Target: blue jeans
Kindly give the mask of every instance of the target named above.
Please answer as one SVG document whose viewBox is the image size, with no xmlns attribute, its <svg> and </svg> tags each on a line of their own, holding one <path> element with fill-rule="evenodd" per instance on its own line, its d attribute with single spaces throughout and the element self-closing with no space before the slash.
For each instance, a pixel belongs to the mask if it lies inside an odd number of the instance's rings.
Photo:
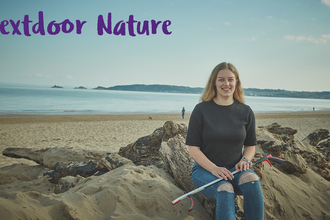
<svg viewBox="0 0 330 220">
<path fill-rule="evenodd" d="M 264 217 L 264 205 L 263 196 L 259 180 L 252 181 L 239 184 L 240 177 L 247 172 L 255 173 L 250 169 L 235 174 L 234 179 L 225 181 L 223 180 L 219 182 L 208 187 L 201 192 L 206 196 L 216 201 L 216 207 L 215 214 L 216 220 L 236 220 L 235 213 L 235 194 L 244 196 L 244 210 L 245 220 L 262 220 Z M 195 163 L 192 169 L 192 179 L 194 184 L 197 188 L 217 179 L 213 174 L 206 170 L 197 163 Z M 225 183 L 229 183 L 234 187 L 234 192 L 230 192 L 225 190 L 218 191 L 218 187 Z M 228 169 L 232 172 L 235 171 L 235 167 L 231 169 Z"/>
</svg>

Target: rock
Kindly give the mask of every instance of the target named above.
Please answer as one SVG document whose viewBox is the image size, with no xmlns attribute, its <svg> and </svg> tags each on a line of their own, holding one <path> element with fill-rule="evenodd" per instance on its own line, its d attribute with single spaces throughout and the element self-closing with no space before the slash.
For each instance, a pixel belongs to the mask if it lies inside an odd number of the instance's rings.
<svg viewBox="0 0 330 220">
<path fill-rule="evenodd" d="M 329 164 L 325 161 L 317 161 L 316 164 L 317 167 L 322 168 L 323 168 L 323 169 L 328 167 Z"/>
<path fill-rule="evenodd" d="M 329 181 L 330 181 L 330 175 L 329 171 L 325 170 L 321 170 L 320 173 L 321 176 Z"/>
<path fill-rule="evenodd" d="M 329 151 L 330 151 L 330 139 L 327 139 L 327 140 L 318 144 L 319 146 L 320 147 L 325 149 Z"/>
<path fill-rule="evenodd" d="M 73 89 L 89 89 L 83 86 L 78 86 L 80 87 L 76 87 Z"/>
<path fill-rule="evenodd" d="M 67 176 L 62 178 L 61 178 L 58 183 L 58 184 L 55 185 L 54 193 L 56 194 L 63 193 L 69 190 L 70 189 L 75 187 L 78 183 L 82 182 L 84 178 L 80 176 L 75 177 L 71 176 Z"/>
<path fill-rule="evenodd" d="M 288 158 L 286 162 L 283 163 L 280 167 L 285 171 L 290 174 L 294 174 L 299 175 L 306 172 L 308 167 L 306 162 L 304 158 L 299 154 L 295 154 Z"/>
<path fill-rule="evenodd" d="M 90 162 L 78 162 L 80 163 L 74 162 L 59 162 L 54 166 L 53 171 L 47 172 L 43 174 L 46 175 L 50 176 L 49 182 L 57 184 L 62 177 L 71 176 L 76 176 L 78 175 L 86 177 L 91 176 L 100 171 L 103 173 L 110 171 L 100 162 L 88 161 Z"/>
<path fill-rule="evenodd" d="M 288 137 L 292 137 L 298 132 L 296 131 L 298 130 L 287 127 L 281 127 L 278 123 L 274 123 L 268 126 L 266 126 L 266 128 L 269 132 L 281 135 L 290 136 Z"/>
<path fill-rule="evenodd" d="M 40 149 L 22 148 L 7 148 L 3 150 L 2 154 L 5 156 L 15 158 L 22 158 L 26 159 L 31 160 L 39 164 L 43 164 L 43 154 L 51 148 Z"/>
<path fill-rule="evenodd" d="M 178 135 L 172 138 L 171 138 L 166 142 L 162 142 L 159 151 L 162 158 L 165 163 L 170 169 L 172 175 L 180 187 L 184 189 L 185 191 L 189 191 L 193 189 L 194 185 L 191 179 L 191 170 L 193 165 L 195 161 L 190 156 L 188 148 L 185 144 L 185 139 L 180 135 Z"/>
<path fill-rule="evenodd" d="M 258 140 L 257 143 L 261 145 L 261 148 L 267 152 L 270 152 L 272 155 L 277 157 L 281 155 L 282 150 L 286 150 L 287 146 L 287 144 L 279 142 L 280 141 L 264 141 Z"/>
<path fill-rule="evenodd" d="M 179 134 L 185 137 L 187 132 L 187 126 L 183 124 L 176 124 L 172 121 L 166 121 L 163 127 L 158 128 L 150 135 L 140 138 L 136 141 L 130 144 L 125 147 L 120 148 L 119 155 L 127 158 L 133 161 L 134 164 L 139 165 L 145 165 L 143 166 L 154 165 L 159 168 L 163 168 L 167 169 L 168 168 L 164 162 L 160 154 L 159 155 L 159 150 L 162 141 L 166 141 L 175 136 Z"/>
<path fill-rule="evenodd" d="M 52 169 L 54 165 L 59 162 L 66 162 L 70 161 L 75 162 L 85 162 L 91 160 L 99 160 L 102 158 L 107 156 L 107 152 L 97 151 L 92 152 L 87 150 L 79 149 L 55 147 L 55 148 L 36 149 L 30 148 L 7 148 L 1 153 L 4 155 L 9 157 L 18 158 L 23 158 L 27 159 L 32 160 L 39 164 L 44 165 Z"/>
<path fill-rule="evenodd" d="M 257 164 L 252 167 L 252 170 L 260 177 L 258 178 L 262 178 L 262 174 L 263 174 L 264 167 L 263 163 L 259 163 L 261 164 Z"/>
<path fill-rule="evenodd" d="M 56 85 L 55 85 L 50 88 L 63 88 L 63 87 Z"/>
<path fill-rule="evenodd" d="M 62 177 L 71 176 L 76 176 L 78 175 L 84 177 L 88 177 L 94 175 L 101 175 L 109 171 L 117 168 L 126 164 L 133 164 L 130 160 L 121 157 L 117 154 L 112 154 L 98 161 L 78 162 L 59 162 L 55 164 L 52 171 L 43 174 L 50 176 L 49 182 L 57 184 Z"/>
<path fill-rule="evenodd" d="M 322 140 L 326 139 L 327 137 L 328 139 L 329 131 L 325 129 L 319 129 L 309 134 L 303 141 L 307 141 L 310 145 L 315 146 Z"/>
<path fill-rule="evenodd" d="M 301 154 L 307 152 L 309 154 L 318 154 L 318 152 L 316 148 L 304 140 L 303 141 L 295 140 L 294 141 L 291 145 L 294 149 L 295 151 L 300 153 Z"/>
<path fill-rule="evenodd" d="M 178 185 L 187 192 L 194 190 L 195 188 L 191 178 L 191 170 L 193 165 L 195 161 L 190 156 L 188 148 L 185 144 L 185 139 L 179 134 L 166 141 L 163 141 L 159 150 L 161 156 L 164 162 L 167 166 L 167 169 L 173 177 Z M 193 196 L 199 200 L 214 219 L 215 201 L 205 197 L 202 193 L 198 193 Z"/>
</svg>

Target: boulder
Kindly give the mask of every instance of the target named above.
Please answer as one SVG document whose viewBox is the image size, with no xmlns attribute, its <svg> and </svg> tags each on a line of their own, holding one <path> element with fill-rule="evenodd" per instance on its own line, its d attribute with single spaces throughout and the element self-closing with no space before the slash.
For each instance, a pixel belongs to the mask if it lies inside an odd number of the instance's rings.
<svg viewBox="0 0 330 220">
<path fill-rule="evenodd" d="M 193 159 L 190 155 L 188 148 L 185 144 L 185 139 L 179 134 L 166 141 L 163 141 L 159 150 L 161 156 L 164 162 L 168 168 L 167 169 L 171 175 L 175 180 L 178 186 L 179 186 L 187 192 L 191 191 L 196 189 L 192 181 L 191 177 L 191 173 L 192 167 L 195 161 Z M 201 193 L 194 194 L 194 196 L 206 209 L 214 220 L 215 201 L 208 198 Z"/>
<path fill-rule="evenodd" d="M 308 167 L 306 162 L 304 158 L 300 155 L 298 154 L 294 154 L 290 157 L 286 159 L 288 160 L 282 164 L 281 167 L 281 168 L 289 174 L 294 174 L 299 176 L 301 174 L 306 172 Z"/>
<path fill-rule="evenodd" d="M 94 175 L 101 175 L 109 171 L 117 168 L 126 164 L 132 164 L 132 162 L 125 158 L 121 157 L 117 154 L 112 154 L 98 161 L 78 162 L 59 162 L 55 164 L 52 171 L 43 174 L 49 176 L 49 182 L 56 184 L 58 184 L 62 177 L 71 176 L 75 177 L 76 176 L 88 177 Z"/>
<path fill-rule="evenodd" d="M 303 141 L 305 141 L 309 143 L 310 145 L 315 146 L 322 140 L 323 140 L 329 137 L 328 134 L 329 136 L 329 131 L 325 129 L 319 129 L 317 130 L 316 130 L 308 135 Z"/>
<path fill-rule="evenodd" d="M 80 176 L 75 177 L 73 176 L 68 176 L 61 178 L 58 183 L 58 184 L 55 185 L 54 193 L 56 194 L 63 193 L 69 190 L 69 189 L 73 188 L 84 180 L 84 178 Z"/>
<path fill-rule="evenodd" d="M 297 133 L 297 130 L 295 129 L 293 129 L 289 127 L 281 127 L 278 123 L 274 123 L 268 126 L 266 126 L 266 128 L 269 132 L 274 133 L 279 135 L 283 135 L 287 136 L 292 137 Z"/>
<path fill-rule="evenodd" d="M 127 158 L 131 160 L 134 164 L 139 165 L 145 165 L 143 166 L 154 165 L 159 168 L 163 168 L 167 169 L 168 168 L 164 163 L 163 159 L 159 153 L 159 150 L 161 146 L 162 141 L 166 141 L 175 136 L 179 134 L 185 138 L 187 133 L 187 126 L 183 124 L 177 124 L 172 121 L 166 121 L 162 127 L 158 128 L 151 134 L 140 138 L 136 141 L 129 144 L 125 147 L 120 148 L 119 155 Z"/>
<path fill-rule="evenodd" d="M 191 179 L 191 170 L 194 163 L 195 162 L 190 155 L 188 148 L 185 144 L 185 139 L 180 135 L 171 138 L 167 141 L 163 141 L 159 150 L 161 156 L 164 162 L 169 168 L 172 175 L 180 187 L 184 189 L 185 191 L 189 191 L 195 187 Z"/>
<path fill-rule="evenodd" d="M 78 149 L 69 148 L 63 147 L 56 147 L 52 148 L 37 149 L 31 148 L 5 148 L 2 154 L 9 157 L 18 158 L 23 158 L 27 159 L 32 160 L 39 164 L 44 165 L 52 169 L 56 163 L 61 162 L 69 162 L 67 161 L 76 162 L 86 162 L 90 160 L 99 160 L 102 158 L 107 156 L 107 153 L 105 152 L 94 150 L 96 151 L 91 151 L 78 148 Z"/>
</svg>

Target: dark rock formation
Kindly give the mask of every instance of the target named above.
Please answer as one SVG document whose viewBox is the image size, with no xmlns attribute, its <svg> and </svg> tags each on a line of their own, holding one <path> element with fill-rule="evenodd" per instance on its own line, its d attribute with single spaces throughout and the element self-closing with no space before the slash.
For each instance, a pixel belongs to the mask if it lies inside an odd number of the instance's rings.
<svg viewBox="0 0 330 220">
<path fill-rule="evenodd" d="M 323 140 L 329 137 L 329 131 L 325 129 L 319 129 L 315 131 L 309 134 L 309 135 L 302 141 L 307 140 L 310 145 L 315 146 L 322 140 Z"/>
<path fill-rule="evenodd" d="M 78 162 L 59 162 L 55 164 L 52 171 L 43 174 L 50 176 L 49 182 L 56 184 L 59 182 L 62 177 L 70 176 L 74 177 L 78 175 L 84 177 L 88 177 L 94 175 L 101 175 L 107 172 L 123 165 L 131 163 L 131 161 L 124 158 L 120 157 L 116 154 L 112 154 L 98 161 Z"/>
<path fill-rule="evenodd" d="M 63 88 L 63 87 L 56 85 L 55 85 L 50 88 Z"/>
<path fill-rule="evenodd" d="M 18 158 L 23 158 L 27 159 L 32 160 L 39 164 L 44 165 L 52 169 L 54 165 L 59 162 L 69 162 L 67 161 L 76 162 L 87 162 L 90 160 L 94 160 L 96 161 L 102 158 L 107 156 L 107 153 L 105 152 L 94 150 L 96 151 L 90 151 L 82 149 L 77 149 L 61 147 L 56 147 L 52 148 L 37 149 L 31 148 L 7 148 L 3 150 L 2 154 L 9 157 Z"/>
<path fill-rule="evenodd" d="M 73 88 L 75 89 L 88 89 L 88 88 L 81 86 L 77 87 Z"/>
<path fill-rule="evenodd" d="M 287 136 L 292 137 L 298 132 L 296 131 L 298 130 L 287 127 L 281 127 L 278 123 L 274 123 L 268 126 L 266 126 L 266 129 L 270 132 L 276 134 L 283 135 Z"/>
<path fill-rule="evenodd" d="M 164 163 L 163 159 L 159 153 L 159 150 L 161 146 L 162 141 L 166 141 L 178 134 L 185 138 L 187 131 L 187 127 L 183 124 L 176 124 L 171 121 L 166 121 L 164 126 L 157 129 L 150 135 L 140 138 L 136 141 L 130 144 L 125 147 L 120 148 L 119 155 L 127 158 L 133 161 L 134 164 L 147 166 L 148 165 L 154 165 L 160 168 L 168 168 Z"/>
<path fill-rule="evenodd" d="M 311 133 L 301 142 L 295 139 L 294 140 L 295 129 L 287 128 L 283 128 L 276 123 L 272 124 L 272 125 L 260 128 L 259 132 L 264 132 L 263 128 L 270 132 L 273 137 L 267 138 L 263 137 L 258 139 L 258 145 L 262 148 L 265 153 L 270 153 L 274 156 L 280 157 L 287 160 L 286 162 L 281 165 L 274 165 L 285 173 L 293 174 L 299 176 L 306 172 L 309 166 L 313 170 L 321 175 L 324 179 L 330 180 L 330 172 L 329 167 L 330 151 L 329 147 L 330 139 L 325 140 L 329 136 L 329 131 L 325 129 L 319 129 Z M 263 138 L 268 140 L 262 140 Z"/>
</svg>

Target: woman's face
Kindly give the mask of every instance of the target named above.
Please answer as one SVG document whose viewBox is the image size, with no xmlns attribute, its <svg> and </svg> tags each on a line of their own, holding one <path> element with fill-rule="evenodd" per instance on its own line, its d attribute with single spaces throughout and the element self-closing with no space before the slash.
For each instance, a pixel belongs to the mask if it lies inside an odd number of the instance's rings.
<svg viewBox="0 0 330 220">
<path fill-rule="evenodd" d="M 223 97 L 224 98 L 228 98 L 232 97 L 233 99 L 233 95 L 236 87 L 237 82 L 236 78 L 234 74 L 231 70 L 228 69 L 224 69 L 219 71 L 216 79 L 215 84 L 217 91 L 217 96 Z"/>
</svg>

